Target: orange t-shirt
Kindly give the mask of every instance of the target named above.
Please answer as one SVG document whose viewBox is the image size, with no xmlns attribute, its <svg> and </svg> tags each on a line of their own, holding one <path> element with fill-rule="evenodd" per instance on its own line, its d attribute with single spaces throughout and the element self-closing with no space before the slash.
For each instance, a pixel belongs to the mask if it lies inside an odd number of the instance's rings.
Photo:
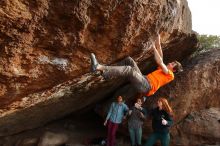
<svg viewBox="0 0 220 146">
<path fill-rule="evenodd" d="M 165 74 L 161 68 L 158 68 L 158 69 L 151 73 L 147 75 L 146 76 L 149 81 L 151 86 L 151 90 L 147 93 L 145 94 L 148 96 L 152 95 L 162 86 L 168 83 L 173 80 L 174 80 L 174 73 L 170 70 L 169 69 L 168 74 Z"/>
</svg>

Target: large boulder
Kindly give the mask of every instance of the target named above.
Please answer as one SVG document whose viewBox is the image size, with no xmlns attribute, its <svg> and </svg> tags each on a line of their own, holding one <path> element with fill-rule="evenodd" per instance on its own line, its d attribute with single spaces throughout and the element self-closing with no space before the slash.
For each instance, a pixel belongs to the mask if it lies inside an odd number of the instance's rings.
<svg viewBox="0 0 220 146">
<path fill-rule="evenodd" d="M 174 143 L 181 145 L 191 146 L 195 146 L 203 144 L 208 144 L 212 145 L 216 144 L 220 144 L 220 108 L 212 108 L 208 109 L 204 109 L 199 111 L 192 112 L 177 125 L 178 132 L 172 135 L 175 137 L 173 139 Z"/>
<path fill-rule="evenodd" d="M 215 107 L 220 107 L 220 102 L 219 98 L 220 92 L 220 84 L 219 86 L 220 79 L 220 75 L 219 71 L 220 65 L 220 49 L 212 49 L 208 51 L 200 54 L 185 61 L 184 71 L 176 75 L 175 80 L 168 85 L 161 89 L 155 96 L 163 96 L 168 97 L 171 103 L 172 107 L 174 107 L 176 113 L 176 117 L 177 121 L 181 120 L 193 111 L 197 111 L 208 108 Z"/>
<path fill-rule="evenodd" d="M 219 133 L 220 127 L 219 123 L 220 117 L 219 118 L 220 97 L 220 84 L 219 86 L 220 78 L 220 49 L 212 49 L 204 53 L 200 53 L 196 55 L 184 62 L 184 72 L 177 74 L 174 81 L 159 90 L 156 95 L 149 99 L 149 103 L 146 103 L 148 108 L 155 104 L 158 97 L 166 97 L 169 101 L 175 112 L 175 118 L 174 116 L 175 123 L 171 130 L 172 137 L 172 143 L 175 145 L 180 145 L 189 146 L 205 144 L 219 144 L 220 140 Z M 147 123 L 145 128 L 149 129 L 151 124 Z"/>
<path fill-rule="evenodd" d="M 28 129 L 34 128 L 50 121 L 64 116 L 72 112 L 84 109 L 94 104 L 105 97 L 123 84 L 122 80 L 105 82 L 100 78 L 88 73 L 90 69 L 89 53 L 94 52 L 101 63 L 111 64 L 129 55 L 133 57 L 143 67 L 152 54 L 150 47 L 150 40 L 155 39 L 157 31 L 161 33 L 162 45 L 166 58 L 171 59 L 175 58 L 182 59 L 189 55 L 193 51 L 197 43 L 196 35 L 191 31 L 191 14 L 186 0 L 165 0 L 161 1 L 139 0 L 126 1 L 112 0 L 107 1 L 99 0 L 78 0 L 74 1 L 68 0 L 64 1 L 56 0 L 51 1 L 47 0 L 29 1 L 17 0 L 13 1 L 9 0 L 3 0 L 0 4 L 0 108 L 0 136 L 16 133 Z"/>
<path fill-rule="evenodd" d="M 196 53 L 184 61 L 184 71 L 175 75 L 175 80 L 161 88 L 154 95 L 147 98 L 144 104 L 145 108 L 150 109 L 157 107 L 157 101 L 159 97 L 163 97 L 167 98 L 170 104 L 174 111 L 174 124 L 171 129 L 171 145 L 192 146 L 199 146 L 202 144 L 220 144 L 220 139 L 219 135 L 220 127 L 219 123 L 220 121 L 219 113 L 220 101 L 220 84 L 219 86 L 220 78 L 220 49 L 210 49 L 209 51 L 202 53 Z M 116 91 L 113 97 L 117 97 L 118 95 L 122 95 L 125 100 L 127 105 L 133 106 L 136 96 L 134 89 L 129 83 Z M 108 101 L 104 101 L 101 105 L 97 110 L 97 112 L 105 117 L 111 103 L 115 99 L 109 99 Z M 152 132 L 151 119 L 148 117 L 144 124 L 143 129 L 144 137 L 147 138 Z M 127 125 L 125 125 L 120 129 L 123 133 L 127 134 Z"/>
</svg>

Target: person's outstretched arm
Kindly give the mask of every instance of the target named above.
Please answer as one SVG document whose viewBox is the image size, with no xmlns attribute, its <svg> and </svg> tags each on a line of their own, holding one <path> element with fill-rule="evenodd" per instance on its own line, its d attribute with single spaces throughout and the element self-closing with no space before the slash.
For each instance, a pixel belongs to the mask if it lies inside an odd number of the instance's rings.
<svg viewBox="0 0 220 146">
<path fill-rule="evenodd" d="M 163 59 L 163 55 L 160 43 L 160 41 L 157 41 L 161 38 L 157 38 L 154 45 L 153 44 L 154 56 L 156 62 L 162 69 L 165 74 L 168 74 L 168 69 L 166 65 L 164 64 Z M 159 49 L 159 53 L 158 51 Z"/>
<path fill-rule="evenodd" d="M 163 61 L 163 54 L 161 46 L 160 37 L 159 33 L 158 35 L 155 42 L 155 46 L 159 54 Z"/>
</svg>

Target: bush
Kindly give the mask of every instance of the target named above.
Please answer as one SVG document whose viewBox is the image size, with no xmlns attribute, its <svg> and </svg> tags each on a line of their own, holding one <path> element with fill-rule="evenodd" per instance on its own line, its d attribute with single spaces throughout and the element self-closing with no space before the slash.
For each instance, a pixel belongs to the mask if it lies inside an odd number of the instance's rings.
<svg viewBox="0 0 220 146">
<path fill-rule="evenodd" d="M 199 50 L 201 51 L 205 51 L 209 49 L 216 48 L 220 48 L 220 36 L 214 35 L 200 35 L 198 36 L 199 44 Z"/>
<path fill-rule="evenodd" d="M 209 49 L 220 48 L 220 36 L 214 35 L 197 35 L 198 40 L 199 44 L 198 48 L 197 49 L 194 53 L 190 55 L 190 58 L 194 57 L 202 53 L 211 50 Z"/>
</svg>

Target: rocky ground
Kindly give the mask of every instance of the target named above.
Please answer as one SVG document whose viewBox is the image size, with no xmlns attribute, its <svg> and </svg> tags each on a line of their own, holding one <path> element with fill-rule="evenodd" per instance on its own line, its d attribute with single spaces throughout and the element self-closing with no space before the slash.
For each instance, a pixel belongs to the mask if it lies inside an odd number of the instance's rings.
<svg viewBox="0 0 220 146">
<path fill-rule="evenodd" d="M 101 146 L 101 144 L 94 144 L 96 140 L 97 141 L 101 142 L 100 138 L 101 139 L 105 140 L 106 134 L 106 127 L 103 126 L 103 119 L 93 112 L 90 113 L 85 115 L 85 114 L 78 116 L 69 116 L 61 120 L 58 120 L 41 127 L 14 135 L 2 138 L 0 138 L 0 145 L 3 146 Z M 129 146 L 129 137 L 125 136 L 123 136 L 119 133 L 117 136 L 117 145 L 120 146 Z M 93 140 L 93 144 L 91 144 L 92 142 Z"/>
</svg>

